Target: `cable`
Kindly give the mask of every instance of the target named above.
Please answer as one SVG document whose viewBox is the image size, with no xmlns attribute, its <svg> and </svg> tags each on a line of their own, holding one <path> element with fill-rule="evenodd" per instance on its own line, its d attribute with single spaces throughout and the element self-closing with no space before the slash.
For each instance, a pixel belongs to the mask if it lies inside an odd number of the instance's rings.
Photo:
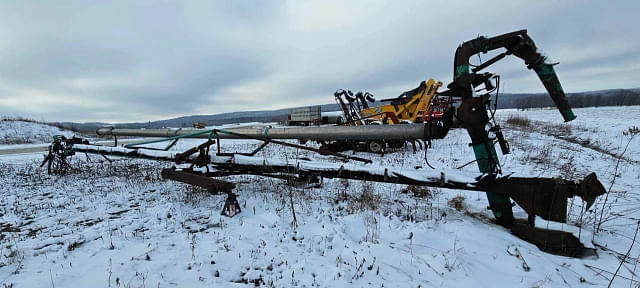
<svg viewBox="0 0 640 288">
<path fill-rule="evenodd" d="M 436 168 L 429 163 L 427 156 L 427 152 L 429 148 L 430 144 L 429 146 L 425 145 L 426 146 L 425 148 L 424 159 L 428 167 L 430 167 L 430 168 L 435 170 Z"/>
<path fill-rule="evenodd" d="M 498 101 L 500 86 L 500 76 L 498 75 L 496 75 L 496 90 L 494 105 L 493 104 L 494 108 L 492 112 L 490 106 L 489 109 L 491 116 L 489 119 L 490 121 L 494 121 L 494 125 L 495 124 L 495 120 L 494 117 L 497 110 Z"/>
<path fill-rule="evenodd" d="M 454 168 L 456 169 L 460 169 L 465 167 L 477 161 L 477 159 L 476 159 L 474 160 L 473 160 L 461 166 Z M 484 159 L 480 159 L 483 160 L 487 160 L 486 158 L 482 158 Z"/>
</svg>

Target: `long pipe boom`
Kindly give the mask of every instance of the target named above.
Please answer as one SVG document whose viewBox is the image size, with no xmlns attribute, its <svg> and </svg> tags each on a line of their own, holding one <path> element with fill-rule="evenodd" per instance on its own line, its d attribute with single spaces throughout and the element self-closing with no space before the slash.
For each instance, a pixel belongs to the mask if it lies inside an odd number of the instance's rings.
<svg viewBox="0 0 640 288">
<path fill-rule="evenodd" d="M 332 126 L 310 127 L 280 127 L 262 126 L 242 127 L 222 129 L 217 129 L 218 133 L 217 137 L 223 139 L 252 139 L 259 137 L 270 139 L 295 139 L 318 140 L 398 140 L 421 139 L 428 139 L 430 135 L 428 126 L 424 124 L 413 124 L 409 125 L 378 125 L 356 126 Z M 147 137 L 168 137 L 183 136 L 188 135 L 184 138 L 210 138 L 210 133 L 197 133 L 202 132 L 213 131 L 210 129 L 176 129 L 172 128 L 152 129 L 128 129 L 112 128 L 100 128 L 95 132 L 99 135 L 124 136 Z M 224 131 L 233 132 L 234 135 L 225 133 Z"/>
</svg>

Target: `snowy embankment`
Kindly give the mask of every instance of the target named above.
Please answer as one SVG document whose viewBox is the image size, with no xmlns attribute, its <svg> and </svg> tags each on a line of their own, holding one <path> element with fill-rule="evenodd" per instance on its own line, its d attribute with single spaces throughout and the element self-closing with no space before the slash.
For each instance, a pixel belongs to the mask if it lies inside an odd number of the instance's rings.
<svg viewBox="0 0 640 288">
<path fill-rule="evenodd" d="M 632 243 L 637 221 L 640 217 L 639 164 L 631 159 L 621 161 L 615 174 L 616 157 L 578 141 L 571 141 L 547 132 L 565 126 L 556 111 L 514 112 L 540 122 L 546 129 L 535 130 L 502 123 L 513 152 L 501 157 L 503 171 L 525 173 L 532 176 L 561 176 L 577 181 L 593 170 L 606 187 L 616 179 L 606 204 L 602 196 L 590 211 L 584 212 L 579 198 L 569 202 L 568 224 L 550 223 L 538 218 L 538 225 L 578 232 L 584 244 L 596 248 L 596 255 L 580 259 L 551 255 L 516 237 L 492 222 L 484 193 L 442 189 L 424 189 L 399 185 L 325 179 L 321 185 L 310 187 L 293 187 L 281 180 L 249 176 L 228 177 L 234 182 L 243 211 L 231 219 L 220 215 L 225 196 L 211 196 L 199 189 L 160 179 L 159 170 L 172 164 L 142 160 L 115 159 L 111 164 L 99 156 L 77 157 L 71 162 L 75 170 L 62 178 L 48 176 L 33 158 L 7 162 L 0 157 L 0 283 L 6 286 L 24 287 L 232 287 L 257 284 L 279 287 L 432 287 L 595 287 L 606 286 Z M 584 133 L 585 137 L 607 141 L 604 145 L 617 145 L 611 136 L 633 124 L 636 107 L 616 107 L 605 110 L 576 109 L 580 125 L 571 124 L 570 133 Z M 455 129 L 443 140 L 435 141 L 426 156 L 430 164 L 440 169 L 453 169 L 474 159 L 465 130 Z M 371 167 L 385 166 L 426 169 L 424 152 L 408 150 L 383 156 L 358 154 L 374 161 Z M 290 148 L 270 145 L 257 156 L 291 162 L 304 157 L 319 161 L 336 162 L 335 158 L 321 156 Z M 640 247 L 634 245 L 614 281 L 614 288 L 638 284 L 635 269 L 640 253 Z M 223 151 L 250 151 L 260 144 L 256 141 L 222 140 Z M 589 114 L 615 113 L 619 122 L 585 121 Z M 202 141 L 186 139 L 173 150 L 182 151 Z M 640 141 L 639 136 L 631 142 L 629 151 L 640 151 Z M 516 206 L 514 212 L 517 218 L 526 218 L 526 213 Z M 477 168 L 472 163 L 461 170 L 475 172 Z M 500 111 L 498 117 L 505 119 L 508 111 Z M 609 129 L 603 122 L 618 125 Z"/>
<path fill-rule="evenodd" d="M 63 135 L 66 137 L 70 137 L 74 135 L 74 132 L 67 130 L 63 130 L 57 127 L 29 121 L 13 120 L 8 120 L 4 119 L 0 121 L 0 148 L 5 149 L 21 147 L 34 147 L 52 143 L 54 135 Z"/>
<path fill-rule="evenodd" d="M 511 116 L 516 115 L 534 121 L 538 121 L 549 124 L 557 124 L 564 128 L 557 131 L 549 131 L 549 134 L 554 134 L 559 137 L 586 144 L 596 149 L 601 149 L 616 155 L 622 154 L 629 139 L 622 133 L 630 127 L 635 126 L 640 128 L 640 106 L 617 106 L 615 107 L 600 107 L 580 108 L 575 110 L 578 117 L 574 120 L 565 124 L 557 109 L 553 108 L 519 111 L 515 109 L 510 109 L 498 110 L 497 114 L 497 118 L 503 122 Z M 629 145 L 629 146 L 623 157 L 636 161 L 640 164 L 640 145 Z"/>
</svg>

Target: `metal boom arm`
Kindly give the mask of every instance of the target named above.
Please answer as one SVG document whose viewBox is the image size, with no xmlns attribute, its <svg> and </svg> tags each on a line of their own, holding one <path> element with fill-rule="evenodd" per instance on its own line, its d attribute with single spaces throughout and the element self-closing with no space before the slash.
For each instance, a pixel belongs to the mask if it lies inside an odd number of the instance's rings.
<svg viewBox="0 0 640 288">
<path fill-rule="evenodd" d="M 523 59 L 528 69 L 533 69 L 540 79 L 566 122 L 570 121 L 576 118 L 568 104 L 567 99 L 553 67 L 553 63 L 547 63 L 548 58 L 539 51 L 534 42 L 528 35 L 526 29 L 517 31 L 489 38 L 482 36 L 462 44 L 457 48 L 454 59 L 454 81 L 447 87 L 455 92 L 454 95 L 464 98 L 472 97 L 472 89 L 482 83 L 486 80 L 487 74 L 476 74 L 481 70 L 495 63 L 508 55 L 513 55 Z M 506 51 L 469 71 L 470 66 L 469 61 L 470 57 L 479 53 L 484 53 L 504 47 Z"/>
<path fill-rule="evenodd" d="M 447 86 L 449 90 L 440 94 L 460 97 L 463 101 L 457 111 L 457 117 L 462 127 L 466 129 L 471 139 L 471 143 L 480 172 L 487 173 L 500 173 L 500 167 L 493 140 L 486 129 L 489 119 L 486 107 L 489 103 L 489 94 L 474 98 L 476 87 L 484 84 L 486 89 L 490 91 L 490 80 L 494 75 L 493 73 L 477 73 L 508 55 L 514 55 L 524 60 L 528 68 L 534 70 L 544 85 L 546 89 L 560 111 L 565 121 L 570 121 L 576 118 L 571 109 L 561 85 L 551 63 L 547 63 L 548 59 L 538 50 L 534 42 L 527 34 L 526 29 L 488 38 L 483 36 L 463 43 L 457 48 L 454 59 L 453 81 Z M 488 191 L 487 195 L 491 209 L 501 225 L 511 227 L 514 220 L 509 197 Z M 506 51 L 470 70 L 469 58 L 479 53 L 484 53 L 504 47 Z M 493 131 L 497 135 L 502 135 L 499 126 L 495 126 Z M 508 153 L 508 146 L 502 142 L 503 153 Z"/>
</svg>

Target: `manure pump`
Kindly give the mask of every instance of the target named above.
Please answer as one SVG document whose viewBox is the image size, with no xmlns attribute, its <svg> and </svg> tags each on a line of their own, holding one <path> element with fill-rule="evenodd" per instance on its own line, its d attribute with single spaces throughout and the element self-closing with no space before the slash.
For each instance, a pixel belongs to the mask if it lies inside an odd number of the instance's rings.
<svg viewBox="0 0 640 288">
<path fill-rule="evenodd" d="M 245 174 L 306 182 L 319 183 L 325 178 L 337 178 L 447 188 L 485 192 L 497 223 L 511 230 L 514 234 L 546 251 L 572 256 L 580 256 L 585 249 L 576 237 L 567 232 L 535 228 L 534 221 L 537 216 L 550 221 L 566 222 L 567 198 L 578 196 L 585 200 L 587 210 L 605 190 L 593 172 L 580 181 L 560 178 L 534 177 L 502 172 L 495 146 L 497 142 L 503 155 L 509 153 L 509 146 L 491 112 L 491 92 L 498 92 L 499 78 L 494 74 L 481 71 L 510 54 L 523 59 L 528 68 L 535 71 L 565 120 L 570 121 L 576 118 L 570 107 L 551 63 L 538 50 L 525 29 L 493 37 L 481 37 L 462 43 L 455 52 L 453 78 L 444 91 L 438 91 L 442 83 L 430 80 L 392 100 L 378 112 L 367 114 L 378 108 L 367 106 L 374 100 L 370 94 L 339 91 L 337 98 L 349 96 L 342 109 L 351 114 L 352 126 L 291 127 L 252 126 L 223 129 L 128 129 L 102 128 L 97 130 L 98 135 L 156 137 L 161 139 L 119 146 L 103 146 L 91 144 L 82 139 L 56 138 L 42 164 L 49 164 L 49 173 L 62 175 L 67 172 L 68 160 L 74 153 L 88 153 L 113 156 L 153 159 L 172 163 L 162 171 L 162 177 L 202 187 L 213 193 L 223 193 L 228 195 L 222 214 L 232 216 L 241 212 L 234 191 L 235 184 L 221 178 L 232 175 Z M 412 169 L 369 165 L 370 160 L 324 147 L 318 148 L 291 143 L 282 139 L 310 140 L 328 143 L 339 141 L 346 143 L 380 141 L 381 146 L 419 139 L 425 141 L 444 138 L 454 124 L 468 131 L 479 172 L 475 173 L 456 170 Z M 329 161 L 266 159 L 254 155 L 269 144 L 280 145 L 312 151 L 333 158 Z M 263 142 L 254 150 L 246 153 L 224 152 L 222 142 L 226 139 L 253 139 Z M 179 152 L 169 150 L 181 138 L 203 138 L 204 142 L 187 150 Z M 501 48 L 506 50 L 476 67 L 468 63 L 471 56 Z M 459 106 L 443 105 L 441 116 L 425 118 L 435 98 L 450 103 L 459 102 Z M 513 216 L 511 199 L 528 213 L 528 219 L 516 221 Z M 151 148 L 142 145 L 165 141 L 170 143 L 163 149 Z"/>
</svg>

